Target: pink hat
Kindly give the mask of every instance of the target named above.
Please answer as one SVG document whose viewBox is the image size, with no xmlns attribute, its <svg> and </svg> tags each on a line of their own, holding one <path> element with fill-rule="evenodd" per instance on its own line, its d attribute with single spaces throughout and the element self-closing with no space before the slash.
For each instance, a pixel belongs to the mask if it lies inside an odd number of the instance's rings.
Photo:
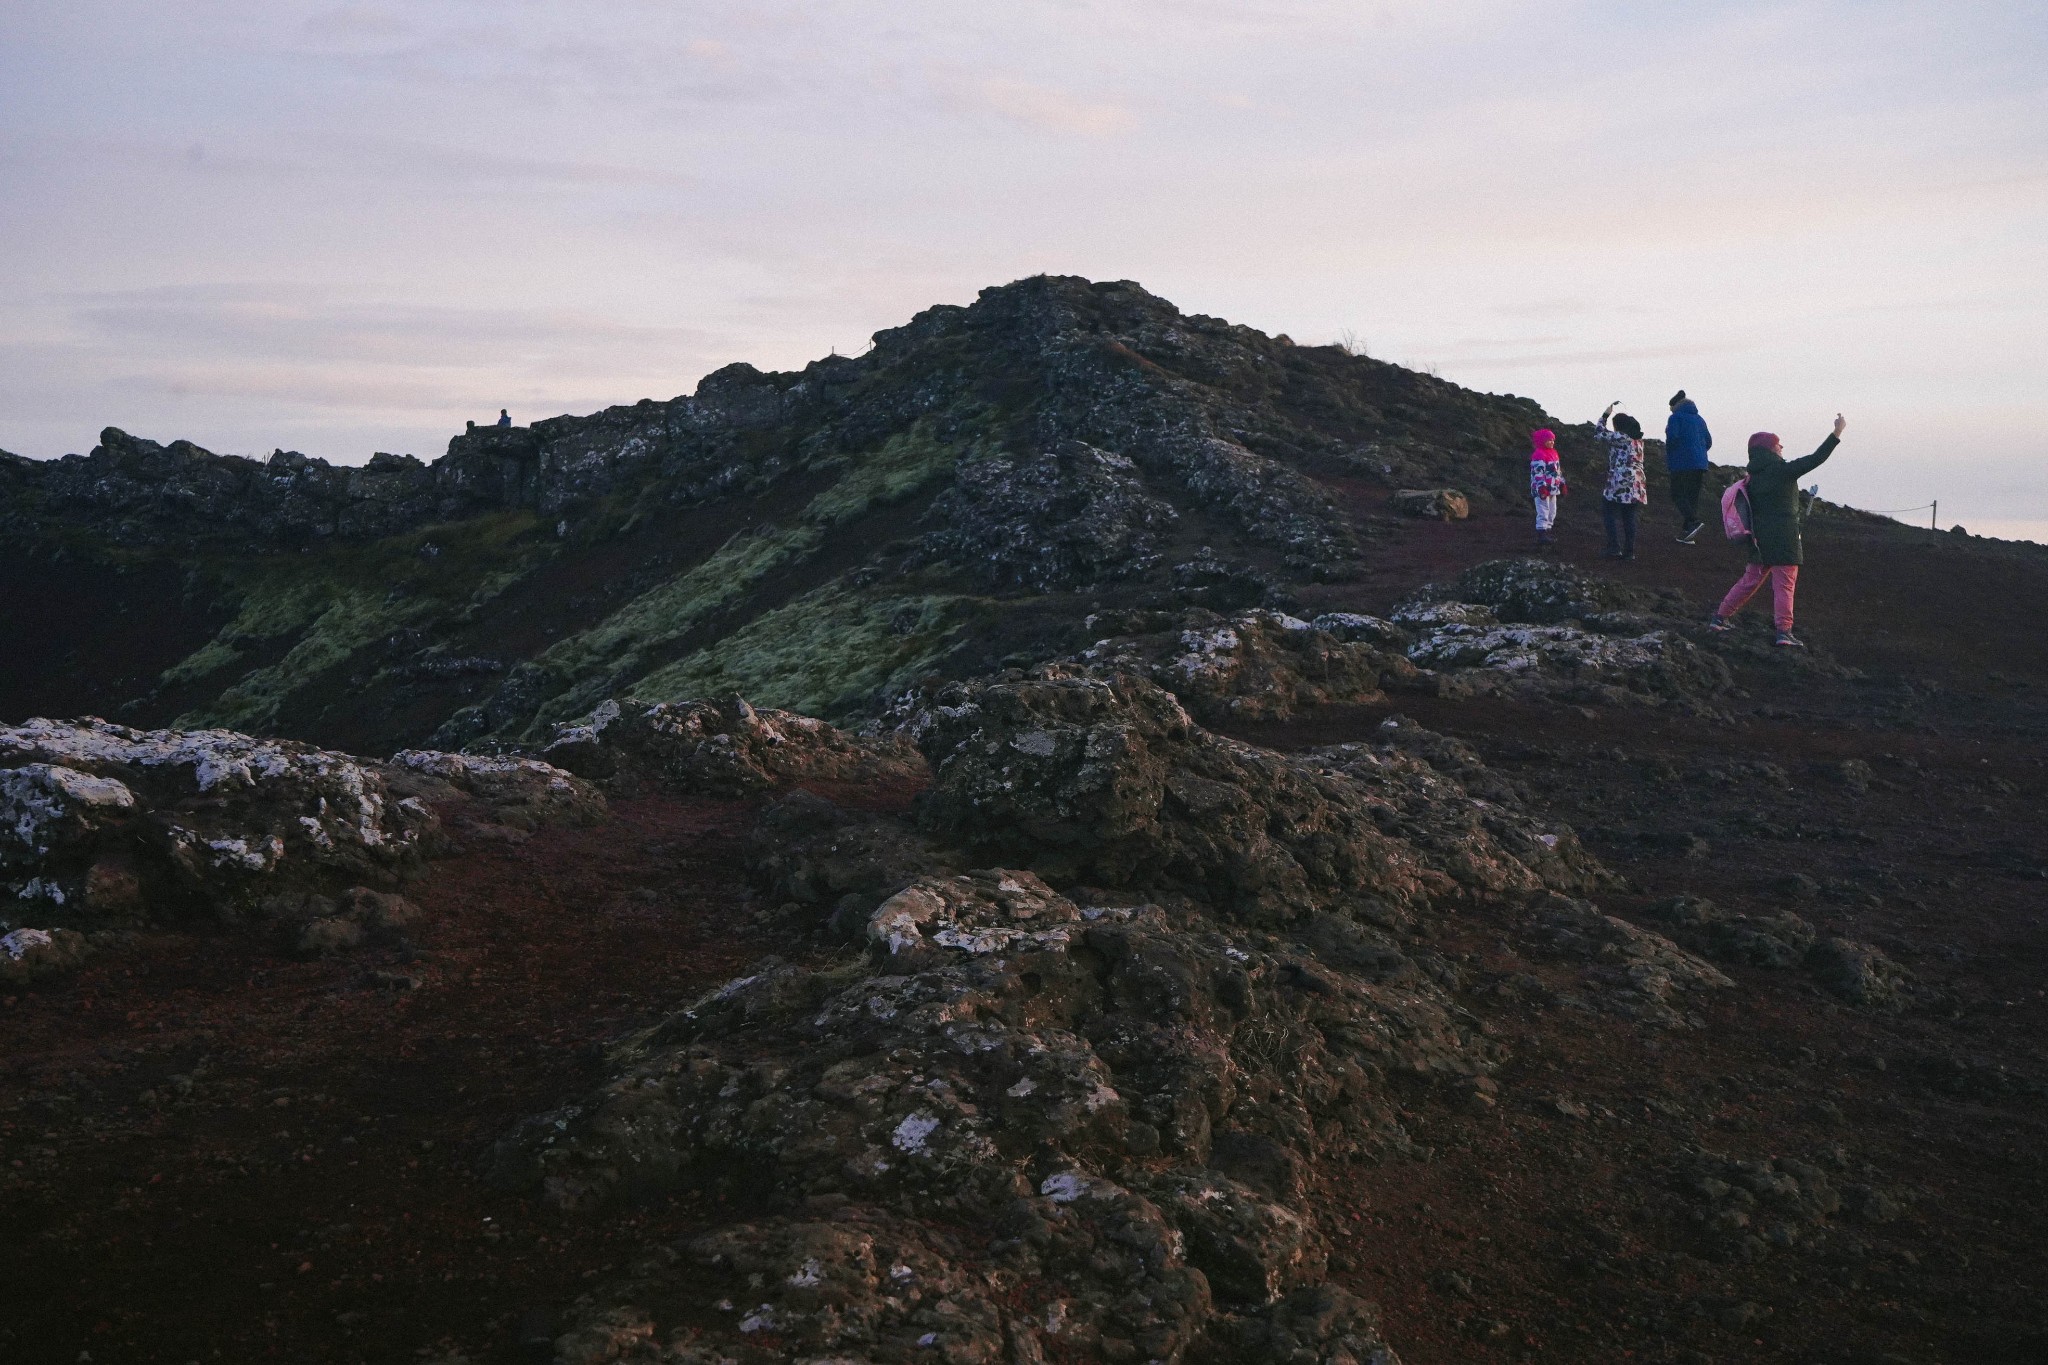
<svg viewBox="0 0 2048 1365">
<path fill-rule="evenodd" d="M 1754 449 L 1759 448 L 1767 450 L 1776 450 L 1780 445 L 1780 439 L 1776 434 L 1768 432 L 1758 432 L 1751 435 L 1748 439 L 1748 447 Z"/>
<path fill-rule="evenodd" d="M 1556 458 L 1556 452 L 1554 448 L 1555 434 L 1552 429 L 1544 428 L 1531 431 L 1532 449 L 1532 457 Z"/>
</svg>

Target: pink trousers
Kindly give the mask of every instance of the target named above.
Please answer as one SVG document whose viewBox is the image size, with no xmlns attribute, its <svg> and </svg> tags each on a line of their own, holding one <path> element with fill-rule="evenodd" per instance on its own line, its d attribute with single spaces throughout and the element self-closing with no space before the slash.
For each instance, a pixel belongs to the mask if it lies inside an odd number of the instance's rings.
<svg viewBox="0 0 2048 1365">
<path fill-rule="evenodd" d="M 1794 620 L 1794 600 L 1799 570 L 1798 565 L 1778 565 L 1768 566 L 1751 563 L 1723 600 L 1716 614 L 1723 619 L 1731 618 L 1745 606 L 1757 592 L 1767 578 L 1771 580 L 1774 624 L 1779 631 L 1791 631 Z"/>
</svg>

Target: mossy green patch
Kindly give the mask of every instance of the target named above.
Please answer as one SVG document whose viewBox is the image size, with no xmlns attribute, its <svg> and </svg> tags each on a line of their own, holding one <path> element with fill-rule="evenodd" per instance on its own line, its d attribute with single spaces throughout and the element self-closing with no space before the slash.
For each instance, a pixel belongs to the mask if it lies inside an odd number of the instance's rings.
<svg viewBox="0 0 2048 1365">
<path fill-rule="evenodd" d="M 258 733 L 271 729 L 285 700 L 300 687 L 369 644 L 396 631 L 454 616 L 495 596 L 555 551 L 553 546 L 533 535 L 535 516 L 513 510 L 360 545 L 332 545 L 307 554 L 255 558 L 215 566 L 238 602 L 236 614 L 208 643 L 162 674 L 161 683 L 173 687 L 232 670 L 252 645 L 297 636 L 290 649 L 274 663 L 244 673 L 213 699 L 176 718 L 180 726 L 219 725 Z"/>
<path fill-rule="evenodd" d="M 836 580 L 760 616 L 735 633 L 641 679 L 629 689 L 632 695 L 653 700 L 678 700 L 737 691 L 761 704 L 816 715 L 844 715 L 882 693 L 906 687 L 944 653 L 966 599 L 951 596 L 866 592 Z"/>
<path fill-rule="evenodd" d="M 633 667 L 643 651 L 681 637 L 719 609 L 732 603 L 769 572 L 809 556 L 822 541 L 822 532 L 808 525 L 787 529 L 771 527 L 737 533 L 703 562 L 633 599 L 592 628 L 553 645 L 539 656 L 538 663 L 560 676 L 581 677 L 598 670 L 609 674 Z"/>
<path fill-rule="evenodd" d="M 418 631 L 429 646 L 544 559 L 615 531 L 645 510 L 615 498 L 579 514 L 577 536 L 566 542 L 542 533 L 533 512 L 503 512 L 366 544 L 329 544 L 306 554 L 267 555 L 212 565 L 237 611 L 211 641 L 164 672 L 162 686 L 222 689 L 178 718 L 179 724 L 228 726 L 258 732 L 273 730 L 292 697 L 317 678 L 400 631 Z M 722 629 L 758 608 L 747 601 L 766 578 L 814 558 L 834 530 L 924 490 L 978 450 L 983 436 L 941 440 L 931 416 L 864 452 L 834 458 L 840 476 L 787 522 L 735 535 L 702 561 L 631 600 L 586 630 L 555 643 L 533 661 L 550 680 L 528 729 L 579 712 L 688 646 L 692 631 Z M 743 672 L 758 651 L 757 641 L 722 656 Z M 820 681 L 836 671 L 834 662 L 823 659 L 804 674 Z M 798 642 L 781 649 L 792 657 L 806 647 Z"/>
<path fill-rule="evenodd" d="M 581 715 L 616 689 L 618 682 L 646 667 L 649 655 L 701 628 L 718 613 L 737 606 L 770 573 L 805 562 L 822 547 L 827 533 L 872 511 L 907 498 L 949 473 L 958 460 L 972 456 L 976 449 L 937 439 L 930 419 L 923 419 L 873 450 L 840 458 L 844 473 L 809 502 L 788 527 L 769 526 L 736 534 L 703 562 L 635 598 L 591 628 L 553 645 L 535 661 L 563 686 L 542 705 L 525 732 L 531 736 L 551 722 Z"/>
<path fill-rule="evenodd" d="M 850 461 L 846 474 L 812 500 L 803 513 L 804 522 L 827 527 L 848 523 L 874 508 L 903 500 L 951 470 L 956 462 L 973 451 L 938 439 L 929 420 L 922 420 L 907 431 L 892 437 L 877 451 Z"/>
</svg>

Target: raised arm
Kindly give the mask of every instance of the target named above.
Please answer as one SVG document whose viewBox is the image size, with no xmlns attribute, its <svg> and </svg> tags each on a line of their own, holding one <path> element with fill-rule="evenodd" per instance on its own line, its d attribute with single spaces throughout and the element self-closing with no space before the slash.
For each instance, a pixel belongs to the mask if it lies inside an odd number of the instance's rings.
<svg viewBox="0 0 2048 1365">
<path fill-rule="evenodd" d="M 1788 469 L 1792 477 L 1796 479 L 1816 468 L 1827 460 L 1839 444 L 1842 433 L 1847 425 L 1845 420 L 1839 413 L 1835 420 L 1833 432 L 1827 437 L 1813 454 L 1795 461 L 1788 462 Z"/>
<path fill-rule="evenodd" d="M 1608 428 L 1611 416 L 1620 405 L 1620 400 L 1616 400 L 1605 409 L 1597 420 L 1596 427 L 1603 430 Z"/>
</svg>

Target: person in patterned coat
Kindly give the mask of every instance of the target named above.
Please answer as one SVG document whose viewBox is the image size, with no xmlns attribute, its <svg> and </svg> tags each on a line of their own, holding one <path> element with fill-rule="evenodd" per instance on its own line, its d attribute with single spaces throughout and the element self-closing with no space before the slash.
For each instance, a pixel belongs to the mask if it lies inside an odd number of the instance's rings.
<svg viewBox="0 0 2048 1365">
<path fill-rule="evenodd" d="M 1558 509 L 1558 499 L 1567 492 L 1566 481 L 1562 473 L 1553 430 L 1545 428 L 1532 431 L 1530 457 L 1530 492 L 1535 510 L 1536 543 L 1539 549 L 1550 547 Z"/>
<path fill-rule="evenodd" d="M 1594 434 L 1607 459 L 1607 474 L 1602 496 L 1602 510 L 1607 542 L 1603 557 L 1634 560 L 1639 514 L 1648 501 L 1641 425 L 1631 415 L 1616 412 L 1620 400 L 1616 400 L 1599 417 Z"/>
</svg>

